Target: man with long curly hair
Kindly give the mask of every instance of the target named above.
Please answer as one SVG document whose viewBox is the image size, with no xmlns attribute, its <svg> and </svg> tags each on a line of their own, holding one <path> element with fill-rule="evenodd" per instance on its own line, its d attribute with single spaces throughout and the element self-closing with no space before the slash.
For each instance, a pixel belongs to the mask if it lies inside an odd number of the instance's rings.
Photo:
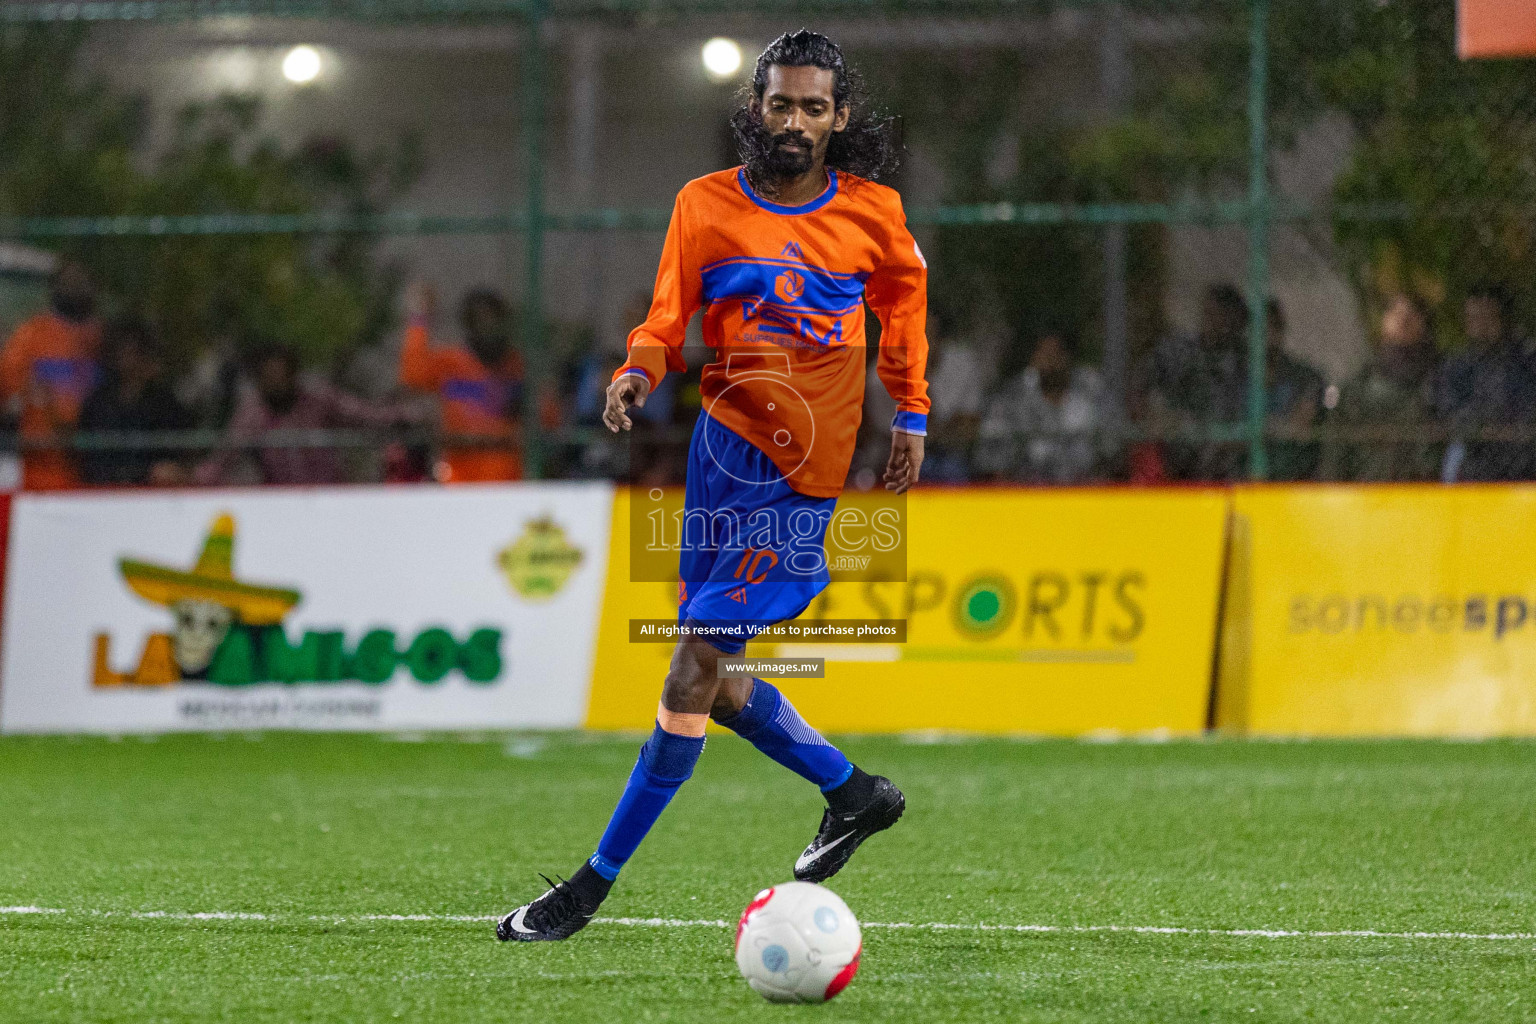
<svg viewBox="0 0 1536 1024">
<path fill-rule="evenodd" d="M 711 718 L 817 786 L 828 801 L 819 831 L 793 867 L 796 878 L 817 883 L 836 873 L 865 839 L 895 823 L 905 808 L 903 793 L 887 779 L 863 772 L 806 722 L 772 685 L 760 679 L 718 676 L 719 662 L 770 625 L 799 616 L 830 581 L 823 540 L 852 458 L 865 391 L 865 302 L 882 321 L 876 372 L 898 405 L 884 484 L 902 494 L 919 479 L 927 417 L 926 266 L 894 190 L 873 182 L 895 159 L 891 121 L 866 110 L 856 76 L 827 37 L 803 30 L 776 39 L 757 60 L 747 101 L 731 120 L 743 165 L 689 182 L 677 196 L 648 317 L 628 338 L 628 357 L 608 388 L 604 421 L 614 431 L 630 429 L 629 407 L 640 406 L 666 373 L 686 370 L 682 349 L 688 322 L 703 308 L 704 336 L 717 358 L 702 371 L 702 407 L 690 448 L 683 519 L 677 642 L 653 727 L 595 853 L 571 877 L 501 919 L 496 933 L 501 940 L 536 941 L 566 939 L 590 921 L 622 868 L 697 762 Z"/>
</svg>

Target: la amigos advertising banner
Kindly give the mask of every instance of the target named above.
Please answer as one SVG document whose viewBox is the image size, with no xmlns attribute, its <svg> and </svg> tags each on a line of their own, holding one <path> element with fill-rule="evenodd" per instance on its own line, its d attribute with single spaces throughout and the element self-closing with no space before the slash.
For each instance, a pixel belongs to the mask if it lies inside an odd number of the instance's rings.
<svg viewBox="0 0 1536 1024">
<path fill-rule="evenodd" d="M 113 732 L 282 728 L 351 730 L 574 727 L 583 721 L 607 556 L 612 488 L 605 484 L 531 484 L 476 487 L 17 497 L 12 508 L 0 682 L 0 728 L 7 732 Z"/>
</svg>

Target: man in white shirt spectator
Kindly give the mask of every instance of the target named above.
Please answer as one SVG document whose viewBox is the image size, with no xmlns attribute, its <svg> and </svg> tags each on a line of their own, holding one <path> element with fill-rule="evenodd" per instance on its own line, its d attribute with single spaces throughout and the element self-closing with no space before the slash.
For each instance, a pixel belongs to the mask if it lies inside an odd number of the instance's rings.
<svg viewBox="0 0 1536 1024">
<path fill-rule="evenodd" d="M 963 483 L 970 479 L 970 452 L 977 438 L 985 407 L 986 395 L 992 384 L 995 358 L 988 358 L 974 338 L 967 336 L 951 336 L 940 333 L 941 322 L 930 315 L 929 336 L 933 344 L 929 367 L 929 383 L 932 406 L 929 415 L 930 443 L 924 467 L 926 479 L 934 483 Z"/>
<path fill-rule="evenodd" d="M 1074 484 L 1096 479 L 1106 447 L 1101 432 L 1104 425 L 1103 383 L 1096 370 L 1076 364 L 1076 338 L 1069 330 L 1048 327 L 1037 335 L 1029 365 L 993 398 L 984 417 L 974 460 L 979 474 L 991 479 L 1050 484 Z"/>
</svg>

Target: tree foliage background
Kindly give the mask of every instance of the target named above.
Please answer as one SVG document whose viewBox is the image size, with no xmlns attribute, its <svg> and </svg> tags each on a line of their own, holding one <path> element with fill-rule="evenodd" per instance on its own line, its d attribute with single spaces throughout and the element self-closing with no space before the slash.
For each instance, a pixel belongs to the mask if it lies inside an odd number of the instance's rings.
<svg viewBox="0 0 1536 1024">
<path fill-rule="evenodd" d="M 1501 282 L 1517 295 L 1524 324 L 1536 318 L 1529 282 L 1536 281 L 1536 59 L 1462 61 L 1455 52 L 1455 6 L 1447 0 L 1270 0 L 1268 114 L 1271 164 L 1323 118 L 1345 119 L 1350 145 L 1327 204 L 1304 225 L 1371 311 L 1387 291 L 1407 287 L 1431 305 L 1442 344 L 1460 343 L 1460 300 L 1477 282 Z M 956 60 L 872 62 L 891 107 L 902 112 L 909 142 L 937 156 L 944 174 L 946 203 L 1174 203 L 1193 198 L 1243 199 L 1248 189 L 1249 0 L 1127 0 L 1086 6 L 1077 16 L 1102 20 L 1117 11 L 1129 27 L 1127 95 L 1117 109 L 1070 102 L 1097 89 L 1099 21 L 1062 46 L 969 53 Z M 975 310 L 994 308 L 1019 335 L 1004 368 L 1021 365 L 1030 333 L 1042 323 L 1073 323 L 1092 341 L 1101 332 L 1102 228 L 1057 227 L 942 228 L 933 261 L 933 301 L 962 325 Z M 1127 250 L 1132 348 L 1146 346 L 1163 330 L 1167 229 L 1158 223 L 1131 226 Z M 1230 277 L 1241 286 L 1246 268 L 1234 267 Z"/>
<path fill-rule="evenodd" d="M 1275 59 L 1289 79 L 1274 99 L 1291 122 L 1325 109 L 1343 113 L 1354 132 L 1355 146 L 1348 166 L 1336 182 L 1333 233 L 1346 271 L 1368 301 L 1394 286 L 1411 289 L 1436 309 L 1440 338 L 1459 343 L 1461 301 L 1469 288 L 1483 280 L 1503 284 L 1516 296 L 1526 324 L 1533 312 L 1530 293 L 1536 267 L 1536 60 L 1459 60 L 1455 51 L 1455 5 L 1434 0 L 1357 1 L 1333 5 L 1314 1 L 1308 4 L 1279 4 Z"/>
<path fill-rule="evenodd" d="M 1309 225 L 1369 309 L 1387 288 L 1410 287 L 1438 310 L 1442 340 L 1457 342 L 1460 298 L 1473 283 L 1489 279 L 1513 286 L 1528 319 L 1536 310 L 1523 292 L 1536 273 L 1536 60 L 1461 61 L 1455 56 L 1454 7 L 1448 0 L 1270 0 L 1269 115 L 1271 153 L 1282 153 L 1322 118 L 1344 118 L 1351 140 L 1331 200 Z M 1126 0 L 1031 8 L 1043 25 L 1063 14 L 1082 19 L 1079 30 L 1014 48 L 942 49 L 929 60 L 871 50 L 857 55 L 886 106 L 901 113 L 908 142 L 933 158 L 944 176 L 944 202 L 1167 203 L 1202 197 L 1240 199 L 1247 193 L 1250 0 Z M 371 154 L 333 137 L 286 149 L 263 135 L 259 103 L 236 97 L 176 112 L 169 145 L 148 150 L 151 110 L 143 97 L 120 94 L 82 73 L 82 32 L 70 29 L 0 29 L 0 216 L 226 213 L 377 212 L 395 203 L 420 171 L 418 150 L 407 141 Z M 375 238 L 267 236 L 83 240 L 76 246 L 117 294 L 141 302 L 182 356 L 231 329 L 287 340 L 318 361 L 377 339 L 389 324 L 397 273 L 378 258 Z M 1017 369 L 1030 334 L 1045 323 L 1079 327 L 1092 348 L 1102 330 L 1103 228 L 1090 226 L 943 227 L 932 256 L 932 305 L 949 327 L 963 331 L 982 314 L 999 316 L 1019 334 L 1001 369 Z M 1163 328 L 1168 230 L 1158 223 L 1131 226 L 1127 249 L 1132 348 L 1148 344 Z M 1128 88 L 1118 104 L 1097 101 L 1102 18 L 1126 19 Z"/>
<path fill-rule="evenodd" d="M 82 70 L 85 31 L 77 27 L 0 28 L 0 217 L 46 217 L 234 213 L 300 214 L 324 211 L 367 214 L 388 208 L 421 172 L 418 148 L 410 138 L 382 151 L 362 154 L 343 138 L 317 138 L 287 149 L 263 133 L 259 100 L 233 95 L 174 111 L 168 143 L 149 148 L 152 110 L 144 97 L 120 92 Z M 72 239 L 64 245 L 95 269 L 110 295 L 158 323 L 174 359 L 188 361 L 215 339 L 269 339 L 292 344 L 311 362 L 329 363 L 380 337 L 390 325 L 400 273 L 377 258 L 377 239 L 367 235 L 300 236 L 266 235 Z"/>
</svg>

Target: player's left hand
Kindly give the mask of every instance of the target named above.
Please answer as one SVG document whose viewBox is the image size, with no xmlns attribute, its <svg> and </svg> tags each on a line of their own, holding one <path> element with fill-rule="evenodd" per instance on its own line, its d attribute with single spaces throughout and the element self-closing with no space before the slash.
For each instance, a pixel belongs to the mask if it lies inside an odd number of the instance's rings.
<svg viewBox="0 0 1536 1024">
<path fill-rule="evenodd" d="M 924 436 L 893 430 L 891 453 L 883 478 L 887 490 L 901 495 L 918 482 L 921 467 L 924 457 Z"/>
<path fill-rule="evenodd" d="M 650 390 L 650 380 L 642 374 L 624 374 L 607 387 L 603 420 L 611 432 L 632 429 L 632 422 L 627 413 L 628 407 L 643 408 Z"/>
</svg>

